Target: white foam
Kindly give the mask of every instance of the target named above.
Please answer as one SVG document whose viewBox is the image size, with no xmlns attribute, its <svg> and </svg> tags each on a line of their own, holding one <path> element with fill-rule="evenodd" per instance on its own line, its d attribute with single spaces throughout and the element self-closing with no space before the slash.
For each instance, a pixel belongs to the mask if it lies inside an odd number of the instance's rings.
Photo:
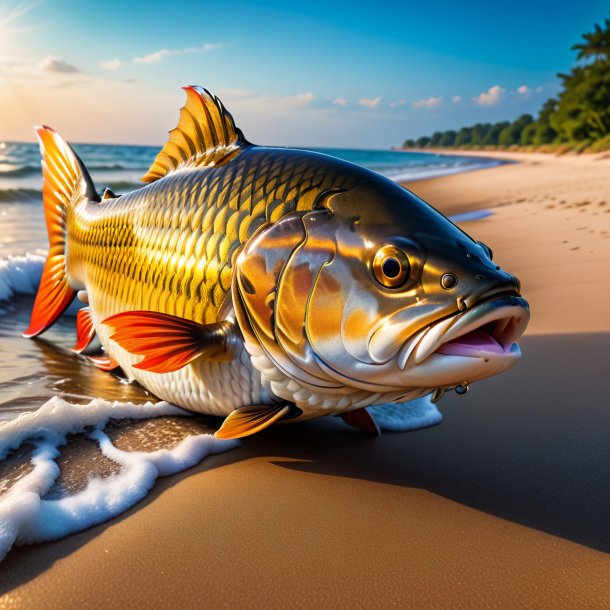
<svg viewBox="0 0 610 610">
<path fill-rule="evenodd" d="M 431 401 L 431 394 L 405 403 L 390 403 L 374 406 L 367 409 L 373 417 L 381 430 L 400 432 L 418 429 L 431 426 L 440 423 L 443 419 L 442 415 Z"/>
<path fill-rule="evenodd" d="M 103 429 L 109 419 L 141 419 L 164 416 L 188 416 L 187 412 L 165 402 L 140 404 L 113 402 L 97 399 L 86 405 L 74 405 L 55 396 L 35 412 L 23 414 L 16 419 L 0 425 L 0 459 L 4 459 L 10 450 L 17 448 L 27 441 L 35 446 L 32 461 L 34 469 L 15 483 L 0 500 L 0 560 L 14 546 L 58 538 L 103 522 L 123 512 L 135 504 L 147 494 L 157 477 L 170 475 L 195 465 L 207 455 L 224 452 L 239 445 L 239 441 L 215 439 L 211 433 L 187 437 L 171 449 L 163 449 L 151 452 L 125 452 L 113 446 Z M 55 460 L 59 454 L 59 447 L 66 443 L 67 435 L 86 432 L 97 441 L 103 454 L 123 467 L 121 472 L 103 479 L 97 478 L 91 479 L 83 491 L 54 500 L 43 500 L 59 475 L 59 469 Z"/>
<path fill-rule="evenodd" d="M 35 294 L 39 284 L 46 256 L 41 253 L 38 252 L 34 253 L 27 253 L 21 256 L 9 256 L 8 258 L 0 259 L 0 301 L 6 301 L 12 298 L 16 294 Z"/>
</svg>

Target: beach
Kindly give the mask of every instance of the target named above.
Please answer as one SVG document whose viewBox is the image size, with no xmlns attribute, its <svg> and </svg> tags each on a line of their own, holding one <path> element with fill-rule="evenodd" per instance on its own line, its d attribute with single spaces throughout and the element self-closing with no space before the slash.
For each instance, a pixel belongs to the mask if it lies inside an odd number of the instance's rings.
<svg viewBox="0 0 610 610">
<path fill-rule="evenodd" d="M 497 263 L 518 276 L 533 315 L 521 347 L 524 355 L 516 367 L 501 375 L 473 385 L 466 396 L 448 395 L 438 405 L 445 418 L 441 425 L 408 433 L 387 433 L 373 439 L 332 418 L 271 429 L 244 441 L 238 449 L 206 458 L 199 466 L 158 482 L 146 499 L 116 519 L 58 541 L 11 550 L 0 567 L 0 606 L 14 608 L 96 607 L 147 608 L 187 607 L 252 608 L 264 607 L 553 608 L 607 608 L 610 591 L 610 380 L 610 159 L 592 155 L 555 157 L 550 155 L 503 153 L 498 156 L 514 163 L 406 184 L 409 188 L 449 216 L 485 210 L 479 219 L 457 222 L 468 234 L 492 247 Z M 475 152 L 475 156 L 496 158 L 498 154 Z"/>
</svg>

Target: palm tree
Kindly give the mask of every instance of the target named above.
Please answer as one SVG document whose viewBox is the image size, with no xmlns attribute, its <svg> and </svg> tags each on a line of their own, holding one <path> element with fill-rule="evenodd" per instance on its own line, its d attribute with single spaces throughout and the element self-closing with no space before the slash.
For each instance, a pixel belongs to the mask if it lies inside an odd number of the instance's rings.
<svg viewBox="0 0 610 610">
<path fill-rule="evenodd" d="M 572 50 L 578 50 L 577 60 L 594 58 L 595 61 L 610 60 L 610 19 L 605 19 L 603 27 L 596 23 L 593 32 L 584 34 L 583 38 L 585 42 L 573 45 Z"/>
</svg>

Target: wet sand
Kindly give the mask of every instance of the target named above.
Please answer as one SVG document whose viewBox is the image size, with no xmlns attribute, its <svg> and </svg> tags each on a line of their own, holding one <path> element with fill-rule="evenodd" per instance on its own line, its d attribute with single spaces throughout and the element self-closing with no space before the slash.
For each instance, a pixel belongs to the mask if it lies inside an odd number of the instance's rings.
<svg viewBox="0 0 610 610">
<path fill-rule="evenodd" d="M 410 187 L 448 215 L 475 209 L 491 209 L 490 217 L 463 225 L 474 237 L 492 245 L 497 262 L 519 275 L 532 309 L 532 326 L 522 344 L 524 355 L 517 367 L 499 377 L 476 384 L 465 398 L 452 394 L 439 403 L 445 423 L 426 430 L 371 439 L 332 419 L 273 429 L 245 441 L 240 449 L 206 459 L 199 467 L 159 482 L 145 501 L 121 517 L 61 541 L 11 551 L 0 567 L 0 605 L 25 608 L 90 607 L 253 607 L 566 608 L 606 608 L 610 593 L 610 411 L 608 371 L 610 356 L 610 168 L 608 160 L 523 156 L 519 164 L 415 183 Z"/>
</svg>

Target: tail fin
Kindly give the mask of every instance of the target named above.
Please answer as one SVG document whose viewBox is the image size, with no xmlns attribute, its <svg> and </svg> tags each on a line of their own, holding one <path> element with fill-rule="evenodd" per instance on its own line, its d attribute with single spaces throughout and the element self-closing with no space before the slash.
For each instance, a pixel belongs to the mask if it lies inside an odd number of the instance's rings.
<svg viewBox="0 0 610 610">
<path fill-rule="evenodd" d="M 39 140 L 42 157 L 43 185 L 43 204 L 49 241 L 49 251 L 34 304 L 29 327 L 22 335 L 27 338 L 34 337 L 48 329 L 66 309 L 77 292 L 69 285 L 66 269 L 65 251 L 66 243 L 66 220 L 68 208 L 75 206 L 85 198 L 100 201 L 90 177 L 81 161 L 71 148 L 55 131 L 48 127 L 43 126 L 35 128 Z"/>
</svg>

